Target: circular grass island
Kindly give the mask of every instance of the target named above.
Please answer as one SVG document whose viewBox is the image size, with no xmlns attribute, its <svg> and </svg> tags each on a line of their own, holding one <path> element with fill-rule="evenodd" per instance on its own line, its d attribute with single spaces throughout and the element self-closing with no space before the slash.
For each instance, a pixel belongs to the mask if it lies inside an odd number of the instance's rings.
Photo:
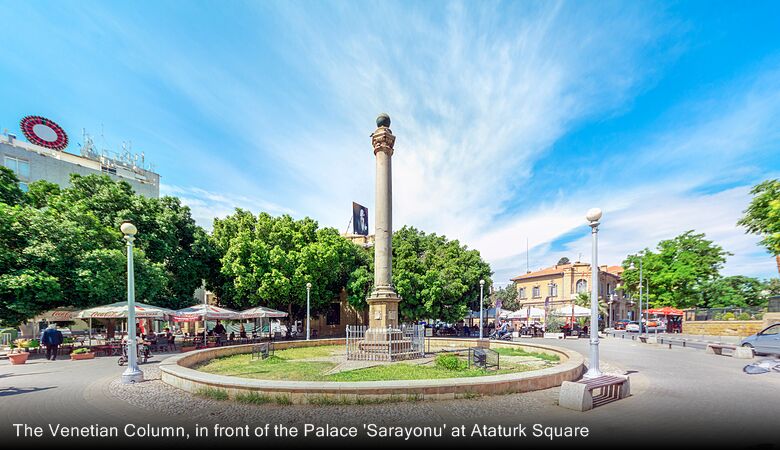
<svg viewBox="0 0 780 450">
<path fill-rule="evenodd" d="M 488 369 L 474 367 L 468 363 L 468 348 L 478 346 L 479 340 L 432 338 L 425 358 L 392 362 L 347 360 L 344 339 L 327 339 L 308 341 L 274 342 L 274 352 L 265 359 L 251 356 L 253 345 L 246 345 L 205 349 L 169 358 L 161 363 L 162 381 L 194 394 L 217 399 L 230 399 L 245 403 L 310 404 L 360 404 L 460 398 L 538 390 L 558 386 L 564 381 L 578 379 L 583 370 L 583 358 L 578 353 L 555 347 L 533 343 L 491 342 L 491 348 L 499 354 L 499 367 Z"/>
</svg>

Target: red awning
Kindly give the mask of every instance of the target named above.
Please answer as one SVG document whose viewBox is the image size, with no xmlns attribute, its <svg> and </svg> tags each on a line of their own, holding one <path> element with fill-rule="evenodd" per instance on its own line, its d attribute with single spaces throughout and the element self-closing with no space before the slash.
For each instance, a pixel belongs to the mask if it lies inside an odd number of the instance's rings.
<svg viewBox="0 0 780 450">
<path fill-rule="evenodd" d="M 649 314 L 668 316 L 682 316 L 684 311 L 670 307 L 669 306 L 661 308 L 653 308 L 644 311 Z"/>
</svg>

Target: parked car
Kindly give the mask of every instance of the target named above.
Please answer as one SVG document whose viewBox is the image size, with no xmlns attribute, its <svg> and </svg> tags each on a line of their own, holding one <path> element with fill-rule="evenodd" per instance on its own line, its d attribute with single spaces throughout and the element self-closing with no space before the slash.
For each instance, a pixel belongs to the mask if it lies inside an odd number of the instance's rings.
<svg viewBox="0 0 780 450">
<path fill-rule="evenodd" d="M 628 323 L 629 325 L 630 321 L 626 320 L 620 320 L 615 322 L 613 328 L 616 330 L 625 330 Z"/>
<path fill-rule="evenodd" d="M 757 333 L 742 340 L 740 344 L 744 347 L 748 347 L 753 348 L 756 354 L 771 354 L 780 355 L 780 323 L 772 325 Z"/>
<path fill-rule="evenodd" d="M 640 326 L 638 322 L 633 321 L 626 324 L 625 329 L 628 332 L 640 332 Z"/>
</svg>

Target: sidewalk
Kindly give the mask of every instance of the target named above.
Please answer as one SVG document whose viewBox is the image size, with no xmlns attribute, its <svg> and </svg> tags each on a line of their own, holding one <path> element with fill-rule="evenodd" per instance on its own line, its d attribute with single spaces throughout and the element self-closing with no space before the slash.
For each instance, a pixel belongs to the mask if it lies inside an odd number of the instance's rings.
<svg viewBox="0 0 780 450">
<path fill-rule="evenodd" d="M 666 343 L 670 342 L 676 344 L 684 342 L 686 346 L 704 349 L 707 344 L 715 344 L 738 345 L 744 337 L 732 336 L 704 335 L 696 335 L 672 333 L 655 333 L 651 331 L 640 335 L 650 337 L 656 337 Z M 629 333 L 621 331 L 609 332 L 609 336 L 617 339 L 636 340 L 639 334 L 637 333 Z"/>
</svg>

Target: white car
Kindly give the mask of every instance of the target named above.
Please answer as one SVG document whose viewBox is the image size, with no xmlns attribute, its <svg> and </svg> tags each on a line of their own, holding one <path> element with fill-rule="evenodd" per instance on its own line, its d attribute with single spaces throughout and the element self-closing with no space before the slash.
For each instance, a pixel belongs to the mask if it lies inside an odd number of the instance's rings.
<svg viewBox="0 0 780 450">
<path fill-rule="evenodd" d="M 640 327 L 638 322 L 629 322 L 626 326 L 625 330 L 627 331 L 625 332 L 640 332 Z"/>
</svg>

